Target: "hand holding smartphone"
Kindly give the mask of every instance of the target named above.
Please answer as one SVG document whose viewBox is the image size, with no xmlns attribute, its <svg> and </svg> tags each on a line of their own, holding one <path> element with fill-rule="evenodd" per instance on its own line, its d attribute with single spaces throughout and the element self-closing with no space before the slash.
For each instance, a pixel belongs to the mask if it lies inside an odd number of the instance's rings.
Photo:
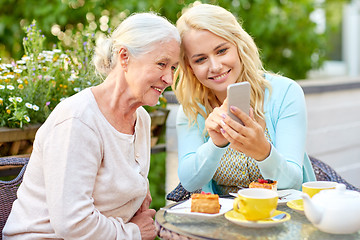
<svg viewBox="0 0 360 240">
<path fill-rule="evenodd" d="M 250 105 L 250 84 L 247 82 L 242 82 L 238 83 L 230 84 L 227 88 L 228 108 L 227 112 L 230 117 L 236 121 L 244 125 L 242 121 L 233 114 L 232 114 L 230 110 L 230 106 L 236 106 L 248 115 L 249 115 Z"/>
</svg>

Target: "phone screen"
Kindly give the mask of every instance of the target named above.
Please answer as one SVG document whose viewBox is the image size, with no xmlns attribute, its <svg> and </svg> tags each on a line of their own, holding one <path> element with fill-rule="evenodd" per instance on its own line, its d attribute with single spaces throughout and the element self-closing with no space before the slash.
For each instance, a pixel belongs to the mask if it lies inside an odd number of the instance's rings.
<svg viewBox="0 0 360 240">
<path fill-rule="evenodd" d="M 230 84 L 227 88 L 228 108 L 228 115 L 233 119 L 244 125 L 241 120 L 231 113 L 230 108 L 230 106 L 235 106 L 242 110 L 244 112 L 249 115 L 250 103 L 250 84 L 247 82 L 242 82 L 238 83 Z"/>
</svg>

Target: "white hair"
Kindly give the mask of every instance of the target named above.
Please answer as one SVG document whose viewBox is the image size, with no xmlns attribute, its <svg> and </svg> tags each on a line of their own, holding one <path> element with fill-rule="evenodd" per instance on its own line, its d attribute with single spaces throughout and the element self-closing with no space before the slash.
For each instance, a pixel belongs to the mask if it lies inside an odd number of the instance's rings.
<svg viewBox="0 0 360 240">
<path fill-rule="evenodd" d="M 114 67 L 116 65 L 118 53 L 121 46 L 126 47 L 130 54 L 135 57 L 145 54 L 153 50 L 156 45 L 173 40 L 173 39 L 180 43 L 180 36 L 175 26 L 169 22 L 166 18 L 160 16 L 154 13 L 135 13 L 124 20 L 114 31 L 110 36 L 99 41 L 96 46 L 93 61 L 96 71 L 101 74 L 107 76 Z"/>
</svg>

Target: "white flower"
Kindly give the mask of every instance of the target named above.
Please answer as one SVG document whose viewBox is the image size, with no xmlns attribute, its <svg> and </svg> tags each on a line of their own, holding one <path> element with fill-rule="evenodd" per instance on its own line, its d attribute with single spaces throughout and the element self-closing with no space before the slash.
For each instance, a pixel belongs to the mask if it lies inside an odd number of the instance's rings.
<svg viewBox="0 0 360 240">
<path fill-rule="evenodd" d="M 4 85 L 0 85 L 0 90 L 5 89 L 5 86 Z"/>
<path fill-rule="evenodd" d="M 11 68 L 14 67 L 10 64 L 6 64 L 4 65 L 8 68 Z"/>
<path fill-rule="evenodd" d="M 47 56 L 45 59 L 46 62 L 52 62 L 53 61 L 53 57 L 51 56 Z"/>
<path fill-rule="evenodd" d="M 79 88 L 74 88 L 75 93 L 76 92 L 80 92 L 81 89 Z"/>
<path fill-rule="evenodd" d="M 68 79 L 68 81 L 72 82 L 73 81 L 77 79 L 79 77 L 74 74 L 72 74 Z"/>
<path fill-rule="evenodd" d="M 59 49 L 53 49 L 53 52 L 56 53 L 60 53 L 62 51 Z"/>
<path fill-rule="evenodd" d="M 17 68 L 13 70 L 15 71 L 13 72 L 17 73 L 21 73 L 23 71 L 21 69 Z"/>
<path fill-rule="evenodd" d="M 12 90 L 14 90 L 14 86 L 10 85 L 7 85 L 7 89 Z"/>
<path fill-rule="evenodd" d="M 20 97 L 17 97 L 15 98 L 17 102 L 22 102 L 24 100 Z"/>
<path fill-rule="evenodd" d="M 24 119 L 28 122 L 30 122 L 30 117 L 26 115 L 24 115 Z"/>
<path fill-rule="evenodd" d="M 19 60 L 15 63 L 20 64 L 26 64 L 26 62 L 23 57 L 23 60 Z"/>
<path fill-rule="evenodd" d="M 14 98 L 13 97 L 9 97 L 9 101 L 12 102 L 14 102 Z"/>
<path fill-rule="evenodd" d="M 5 77 L 12 79 L 15 77 L 15 76 L 11 74 L 10 74 Z"/>
<path fill-rule="evenodd" d="M 44 78 L 47 82 L 48 81 L 52 79 L 56 79 L 52 76 L 46 75 L 45 74 Z"/>
<path fill-rule="evenodd" d="M 35 105 L 32 106 L 33 110 L 38 111 L 39 109 L 39 107 Z"/>
<path fill-rule="evenodd" d="M 23 80 L 19 79 L 17 79 L 17 81 L 19 84 L 23 83 Z"/>
<path fill-rule="evenodd" d="M 33 107 L 33 105 L 27 102 L 26 104 L 25 102 L 25 105 L 27 108 L 32 109 Z"/>
<path fill-rule="evenodd" d="M 22 57 L 22 60 L 27 61 L 31 59 L 29 56 L 24 56 L 26 57 Z"/>
<path fill-rule="evenodd" d="M 39 58 L 37 59 L 44 58 L 45 58 L 46 54 L 45 55 L 44 51 L 40 53 L 39 53 L 37 57 Z"/>
<path fill-rule="evenodd" d="M 26 70 L 27 69 L 26 65 L 18 65 L 18 68 L 24 70 Z"/>
</svg>

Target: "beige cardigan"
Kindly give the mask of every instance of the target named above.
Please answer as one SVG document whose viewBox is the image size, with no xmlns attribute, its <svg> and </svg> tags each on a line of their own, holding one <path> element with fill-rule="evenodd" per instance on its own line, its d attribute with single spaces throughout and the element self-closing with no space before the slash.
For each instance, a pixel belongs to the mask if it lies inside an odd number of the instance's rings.
<svg viewBox="0 0 360 240">
<path fill-rule="evenodd" d="M 134 135 L 123 134 L 114 129 L 101 113 L 90 89 L 85 90 L 65 100 L 58 105 L 37 133 L 32 154 L 22 183 L 18 192 L 18 198 L 15 202 L 3 232 L 5 239 L 98 239 L 102 240 L 119 239 L 141 239 L 139 228 L 129 221 L 141 205 L 147 193 L 148 183 L 147 177 L 149 169 L 150 157 L 150 118 L 146 111 L 141 107 L 137 109 L 137 119 Z"/>
</svg>

